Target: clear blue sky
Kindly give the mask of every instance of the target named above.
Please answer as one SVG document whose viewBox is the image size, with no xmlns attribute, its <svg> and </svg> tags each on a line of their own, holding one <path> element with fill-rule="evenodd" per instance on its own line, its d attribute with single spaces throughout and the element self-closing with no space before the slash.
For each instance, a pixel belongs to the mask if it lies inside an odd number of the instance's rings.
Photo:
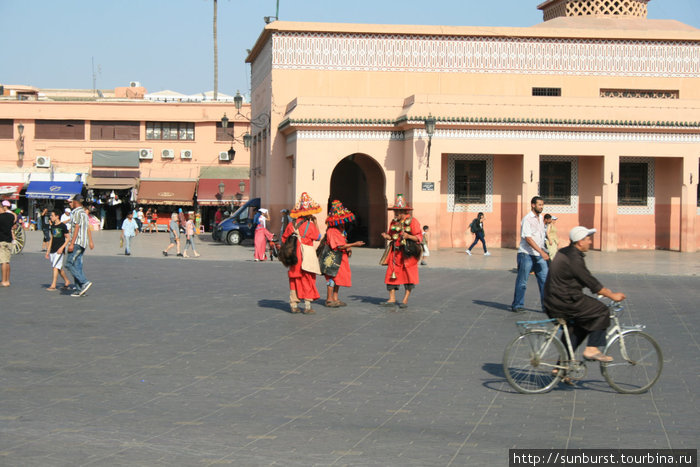
<svg viewBox="0 0 700 467">
<path fill-rule="evenodd" d="M 0 84 L 23 84 L 46 88 L 92 88 L 92 56 L 97 70 L 97 87 L 104 90 L 126 85 L 131 81 L 139 81 L 151 92 L 167 89 L 192 94 L 213 89 L 212 0 L 0 0 L 0 37 L 3 47 L 0 65 Z M 535 7 L 544 0 L 358 0 L 348 1 L 326 0 L 280 0 L 279 19 L 292 21 L 487 26 L 530 26 L 542 21 L 541 12 Z M 263 17 L 275 14 L 276 0 L 218 0 L 219 56 L 219 93 L 235 94 L 237 89 L 246 94 L 250 85 L 249 67 L 244 61 L 247 49 L 252 47 L 264 27 Z M 655 19 L 675 19 L 700 29 L 700 0 L 652 0 L 649 4 L 649 17 Z"/>
</svg>

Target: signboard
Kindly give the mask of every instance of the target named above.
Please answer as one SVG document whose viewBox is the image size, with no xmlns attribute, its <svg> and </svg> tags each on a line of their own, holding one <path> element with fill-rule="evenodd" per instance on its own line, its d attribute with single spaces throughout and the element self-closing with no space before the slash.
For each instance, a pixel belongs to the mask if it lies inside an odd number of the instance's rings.
<svg viewBox="0 0 700 467">
<path fill-rule="evenodd" d="M 435 187 L 435 186 L 434 182 L 422 182 L 422 191 L 434 191 Z"/>
</svg>

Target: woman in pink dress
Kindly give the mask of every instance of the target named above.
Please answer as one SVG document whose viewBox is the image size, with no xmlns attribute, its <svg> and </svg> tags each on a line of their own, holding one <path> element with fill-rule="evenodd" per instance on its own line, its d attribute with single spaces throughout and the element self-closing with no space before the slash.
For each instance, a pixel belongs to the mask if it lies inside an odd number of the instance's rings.
<svg viewBox="0 0 700 467">
<path fill-rule="evenodd" d="M 266 261 L 266 250 L 267 242 L 273 238 L 272 233 L 267 229 L 266 224 L 269 219 L 269 214 L 267 209 L 262 208 L 258 211 L 260 212 L 255 230 L 254 243 L 254 261 Z"/>
<path fill-rule="evenodd" d="M 351 247 L 362 246 L 366 243 L 359 241 L 351 243 L 347 243 L 347 233 L 345 228 L 347 224 L 354 222 L 355 218 L 354 214 L 345 208 L 339 200 L 333 200 L 326 222 L 328 226 L 325 239 L 331 249 L 342 253 L 340 266 L 336 275 L 332 276 L 325 274 L 327 289 L 327 298 L 325 304 L 327 307 L 334 308 L 346 306 L 346 303 L 339 300 L 338 292 L 340 287 L 352 287 L 352 281 L 351 270 L 349 264 L 349 258 L 352 253 Z"/>
</svg>

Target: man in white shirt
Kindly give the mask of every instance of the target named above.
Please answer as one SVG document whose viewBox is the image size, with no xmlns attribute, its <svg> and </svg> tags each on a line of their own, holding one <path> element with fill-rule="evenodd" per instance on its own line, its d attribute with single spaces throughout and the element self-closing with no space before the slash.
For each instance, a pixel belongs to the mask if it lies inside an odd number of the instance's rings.
<svg viewBox="0 0 700 467">
<path fill-rule="evenodd" d="M 70 208 L 66 208 L 63 213 L 60 217 L 60 222 L 66 225 L 67 228 L 70 233 L 71 226 L 70 217 L 71 210 Z"/>
<path fill-rule="evenodd" d="M 548 272 L 547 260 L 550 258 L 545 250 L 545 226 L 542 213 L 544 205 L 544 200 L 538 196 L 534 196 L 531 201 L 531 211 L 522 219 L 520 245 L 518 250 L 517 261 L 518 271 L 515 285 L 514 298 L 511 307 L 511 312 L 524 312 L 524 300 L 530 271 L 534 271 L 540 292 L 541 304 L 543 300 L 543 291 Z"/>
</svg>

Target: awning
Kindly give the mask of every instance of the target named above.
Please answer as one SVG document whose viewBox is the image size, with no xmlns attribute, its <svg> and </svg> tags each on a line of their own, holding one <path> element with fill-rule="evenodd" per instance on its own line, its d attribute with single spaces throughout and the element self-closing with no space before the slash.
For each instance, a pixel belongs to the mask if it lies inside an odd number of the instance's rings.
<svg viewBox="0 0 700 467">
<path fill-rule="evenodd" d="M 82 182 L 62 182 L 56 181 L 52 182 L 48 181 L 30 181 L 26 191 L 26 197 L 29 198 L 50 199 L 61 200 L 69 200 L 75 195 L 81 193 L 83 185 Z"/>
<path fill-rule="evenodd" d="M 142 204 L 177 205 L 193 205 L 193 201 L 196 183 L 196 181 L 168 180 L 141 180 L 139 187 L 137 203 Z"/>
<path fill-rule="evenodd" d="M 87 176 L 86 185 L 88 189 L 97 189 L 116 190 L 133 188 L 137 183 L 137 178 L 115 178 L 97 177 Z"/>
<path fill-rule="evenodd" d="M 19 194 L 23 187 L 25 183 L 10 182 L 6 182 L 0 181 L 0 198 L 5 199 L 15 200 L 19 199 Z"/>
<path fill-rule="evenodd" d="M 249 179 L 235 179 L 210 178 L 199 180 L 197 191 L 197 205 L 205 206 L 229 204 L 234 200 L 248 201 L 246 193 L 250 193 Z M 219 183 L 224 182 L 224 191 L 223 196 L 219 190 Z M 241 182 L 246 186 L 241 192 Z"/>
</svg>

